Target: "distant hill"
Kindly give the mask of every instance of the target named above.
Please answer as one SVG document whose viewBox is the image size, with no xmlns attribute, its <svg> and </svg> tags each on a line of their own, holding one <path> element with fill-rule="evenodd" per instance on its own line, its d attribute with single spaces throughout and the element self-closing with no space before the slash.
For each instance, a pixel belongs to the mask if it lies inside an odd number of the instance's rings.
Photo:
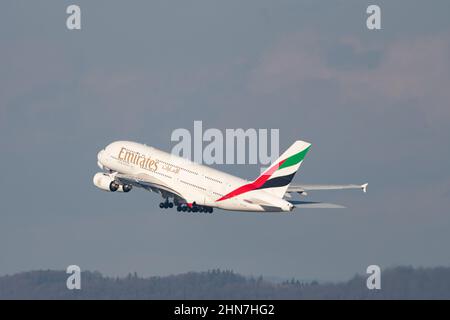
<svg viewBox="0 0 450 320">
<path fill-rule="evenodd" d="M 244 277 L 231 271 L 212 270 L 205 272 L 192 272 L 173 276 L 143 278 L 131 274 L 124 278 L 116 278 L 104 277 L 98 272 L 82 272 L 82 289 L 70 291 L 66 287 L 66 280 L 68 276 L 64 271 L 33 271 L 0 277 L 0 299 L 450 299 L 450 268 L 444 267 L 415 269 L 411 267 L 398 267 L 392 269 L 384 270 L 382 274 L 382 290 L 367 290 L 366 285 L 366 277 L 358 275 L 346 282 L 335 283 L 301 282 L 296 280 L 286 281 L 282 283 L 273 283 L 265 280 L 261 277 L 255 278 Z"/>
</svg>

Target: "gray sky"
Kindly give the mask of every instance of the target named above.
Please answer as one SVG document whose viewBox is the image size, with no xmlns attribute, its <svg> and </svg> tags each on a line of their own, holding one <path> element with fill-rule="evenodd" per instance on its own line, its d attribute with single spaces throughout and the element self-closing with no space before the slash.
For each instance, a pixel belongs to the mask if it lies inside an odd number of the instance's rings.
<svg viewBox="0 0 450 320">
<path fill-rule="evenodd" d="M 404 264 L 419 266 L 450 265 L 448 250 L 450 239 L 450 149 L 448 140 L 450 136 L 450 3 L 446 1 L 196 1 L 77 1 L 82 11 L 82 31 L 67 31 L 65 9 L 72 1 L 13 1 L 2 1 L 0 13 L 0 138 L 2 177 L 0 187 L 0 275 L 41 268 L 62 269 L 71 264 L 112 275 L 121 275 L 135 271 L 146 276 L 225 267 L 241 273 L 334 280 L 347 278 L 375 263 L 383 267 Z M 159 197 L 139 190 L 126 195 L 102 193 L 91 184 L 96 171 L 96 154 L 103 146 L 116 139 L 130 139 L 171 150 L 170 133 L 177 128 L 193 129 L 193 120 L 202 120 L 204 128 L 280 128 L 280 152 L 298 138 L 314 144 L 294 181 L 309 183 L 369 183 L 368 195 L 354 191 L 311 193 L 309 199 L 340 203 L 349 207 L 343 210 L 298 210 L 295 215 L 232 213 L 209 215 L 180 215 L 158 209 Z M 382 31 L 368 31 L 365 25 L 367 5 L 377 3 L 382 8 Z M 257 176 L 258 166 L 223 165 L 218 168 L 249 179 Z"/>
</svg>

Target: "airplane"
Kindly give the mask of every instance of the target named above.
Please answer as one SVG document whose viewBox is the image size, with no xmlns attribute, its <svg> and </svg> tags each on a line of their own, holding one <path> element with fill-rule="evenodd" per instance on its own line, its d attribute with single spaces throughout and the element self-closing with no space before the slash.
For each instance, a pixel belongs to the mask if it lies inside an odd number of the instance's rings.
<svg viewBox="0 0 450 320">
<path fill-rule="evenodd" d="M 160 208 L 172 208 L 176 206 L 178 212 L 189 212 L 212 213 L 214 208 L 233 211 L 262 212 L 290 212 L 297 208 L 344 208 L 341 206 L 327 203 L 289 200 L 294 192 L 305 196 L 309 191 L 318 190 L 360 189 L 365 193 L 367 189 L 368 183 L 360 185 L 355 184 L 345 185 L 302 185 L 290 184 L 312 145 L 307 142 L 299 140 L 293 143 L 275 162 L 253 181 L 248 181 L 204 165 L 199 164 L 144 144 L 130 141 L 119 141 L 113 142 L 100 151 L 97 156 L 97 164 L 103 171 L 95 174 L 93 178 L 94 185 L 103 191 L 128 193 L 135 187 L 140 188 L 160 194 L 164 200 L 159 204 Z"/>
</svg>

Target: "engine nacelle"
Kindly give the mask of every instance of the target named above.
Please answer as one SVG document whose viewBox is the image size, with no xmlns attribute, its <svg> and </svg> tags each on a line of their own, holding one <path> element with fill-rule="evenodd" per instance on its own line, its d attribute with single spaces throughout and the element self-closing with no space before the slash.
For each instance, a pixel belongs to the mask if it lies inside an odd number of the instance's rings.
<svg viewBox="0 0 450 320">
<path fill-rule="evenodd" d="M 132 185 L 122 185 L 116 182 L 112 177 L 107 174 L 99 172 L 100 173 L 95 174 L 93 178 L 93 184 L 100 189 L 104 191 L 111 192 L 128 192 L 132 189 Z"/>
</svg>

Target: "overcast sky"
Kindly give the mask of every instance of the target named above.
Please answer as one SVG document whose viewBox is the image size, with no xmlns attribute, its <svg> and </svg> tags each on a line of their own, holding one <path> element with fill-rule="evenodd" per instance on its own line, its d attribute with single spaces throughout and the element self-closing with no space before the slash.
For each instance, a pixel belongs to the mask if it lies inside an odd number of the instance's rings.
<svg viewBox="0 0 450 320">
<path fill-rule="evenodd" d="M 108 275 L 123 275 L 134 271 L 147 276 L 222 268 L 232 269 L 239 273 L 325 280 L 346 279 L 373 263 L 385 267 L 399 265 L 427 266 L 450 265 L 450 169 L 450 1 L 205 1 L 77 1 L 82 11 L 82 31 L 66 30 L 66 8 L 72 1 L 8 1 L 0 3 L 0 162 L 2 170 L 0 188 L 0 275 L 38 269 L 63 269 L 75 263 L 85 270 L 98 270 Z M 92 176 L 97 172 L 96 153 L 107 144 L 118 139 L 136 140 L 169 151 L 174 145 L 169 138 L 175 128 L 193 129 L 193 120 L 202 120 L 204 128 L 280 128 L 280 152 L 299 138 L 314 144 L 294 182 L 317 183 L 369 183 L 369 191 L 311 192 L 307 199 L 341 203 L 349 208 L 336 210 L 297 210 L 294 215 L 233 213 L 217 210 L 215 215 L 183 215 L 158 209 L 159 196 L 136 189 L 126 195 L 101 192 L 92 185 Z M 366 7 L 376 3 L 382 7 L 382 31 L 369 31 L 366 27 Z M 252 179 L 260 172 L 257 165 L 222 165 L 218 169 Z"/>
</svg>

